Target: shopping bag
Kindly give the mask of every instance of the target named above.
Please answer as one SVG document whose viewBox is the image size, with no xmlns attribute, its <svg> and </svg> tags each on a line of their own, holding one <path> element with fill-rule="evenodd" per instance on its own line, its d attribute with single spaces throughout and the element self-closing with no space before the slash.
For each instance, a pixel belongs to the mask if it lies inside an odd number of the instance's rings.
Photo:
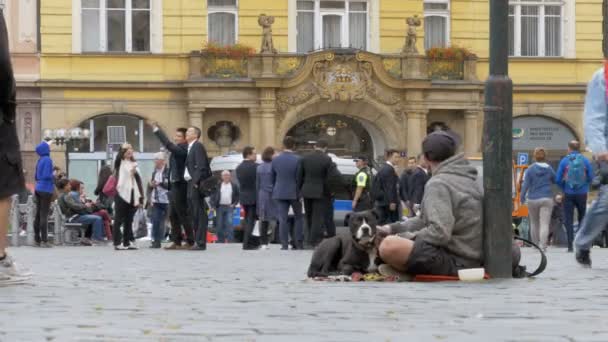
<svg viewBox="0 0 608 342">
<path fill-rule="evenodd" d="M 256 237 L 260 237 L 260 222 L 261 221 L 257 220 L 254 226 L 252 233 L 252 235 Z"/>
<path fill-rule="evenodd" d="M 135 232 L 134 234 L 136 239 L 145 238 L 148 234 L 147 221 L 145 211 L 143 208 L 139 208 L 136 213 L 135 216 L 134 220 Z"/>
</svg>

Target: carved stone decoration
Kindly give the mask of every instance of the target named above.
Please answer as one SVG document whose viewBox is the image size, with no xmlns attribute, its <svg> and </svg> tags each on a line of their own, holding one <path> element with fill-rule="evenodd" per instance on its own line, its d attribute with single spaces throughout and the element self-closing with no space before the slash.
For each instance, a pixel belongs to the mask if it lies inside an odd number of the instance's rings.
<svg viewBox="0 0 608 342">
<path fill-rule="evenodd" d="M 258 18 L 258 24 L 263 28 L 262 37 L 262 42 L 260 50 L 260 53 L 265 54 L 276 54 L 277 50 L 274 48 L 272 36 L 272 27 L 271 27 L 275 20 L 274 16 L 268 16 L 264 14 L 260 14 Z"/>
<path fill-rule="evenodd" d="M 406 22 L 408 26 L 405 44 L 403 48 L 403 53 L 408 54 L 419 54 L 416 46 L 417 38 L 417 27 L 421 27 L 421 21 L 417 14 L 413 16 L 406 19 Z"/>
<path fill-rule="evenodd" d="M 32 115 L 30 112 L 26 112 L 24 118 L 24 144 L 29 144 L 33 143 L 32 133 L 33 131 L 33 120 Z"/>
<path fill-rule="evenodd" d="M 295 106 L 304 103 L 310 99 L 315 95 L 315 88 L 311 86 L 307 88 L 299 91 L 294 96 L 290 96 L 280 93 L 277 96 L 277 106 L 280 111 L 284 112 L 291 106 Z"/>
<path fill-rule="evenodd" d="M 208 137 L 213 141 L 221 148 L 227 148 L 231 146 L 235 141 L 239 139 L 240 135 L 240 131 L 238 127 L 229 121 L 219 121 L 214 125 L 209 128 L 208 133 Z"/>
<path fill-rule="evenodd" d="M 315 63 L 312 71 L 313 77 L 313 85 L 316 87 L 320 97 L 329 101 L 358 101 L 364 98 L 367 89 L 371 83 L 372 70 L 370 64 L 366 62 L 349 63 L 355 56 L 341 56 L 329 61 L 322 61 Z"/>
</svg>

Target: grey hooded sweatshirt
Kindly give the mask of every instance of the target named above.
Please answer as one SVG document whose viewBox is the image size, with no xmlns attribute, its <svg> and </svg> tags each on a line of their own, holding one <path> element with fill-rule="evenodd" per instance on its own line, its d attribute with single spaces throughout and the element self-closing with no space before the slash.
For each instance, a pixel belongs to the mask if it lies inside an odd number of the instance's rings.
<svg viewBox="0 0 608 342">
<path fill-rule="evenodd" d="M 477 171 L 465 158 L 463 153 L 452 157 L 439 164 L 426 185 L 421 206 L 421 215 L 404 222 L 391 225 L 391 233 L 410 239 L 421 239 L 430 244 L 443 248 L 455 257 L 459 265 L 463 267 L 477 267 L 483 264 L 483 234 L 482 230 L 483 204 L 483 191 L 476 179 Z"/>
</svg>

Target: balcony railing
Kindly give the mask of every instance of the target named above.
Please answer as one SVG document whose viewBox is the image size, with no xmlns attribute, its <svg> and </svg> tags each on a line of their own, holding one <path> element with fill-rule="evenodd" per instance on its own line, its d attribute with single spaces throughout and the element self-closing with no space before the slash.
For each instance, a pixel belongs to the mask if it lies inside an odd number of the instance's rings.
<svg viewBox="0 0 608 342">
<path fill-rule="evenodd" d="M 288 78 L 296 74 L 305 63 L 311 54 L 291 54 L 287 53 L 271 54 L 253 54 L 248 56 L 236 57 L 217 56 L 194 51 L 190 56 L 190 79 L 209 80 L 234 80 L 234 81 L 268 77 L 275 78 Z M 434 58 L 417 55 L 382 54 L 376 55 L 387 74 L 396 79 L 417 79 L 463 81 L 476 81 L 476 59 L 472 58 L 463 60 Z M 356 54 L 356 50 L 351 53 Z"/>
</svg>

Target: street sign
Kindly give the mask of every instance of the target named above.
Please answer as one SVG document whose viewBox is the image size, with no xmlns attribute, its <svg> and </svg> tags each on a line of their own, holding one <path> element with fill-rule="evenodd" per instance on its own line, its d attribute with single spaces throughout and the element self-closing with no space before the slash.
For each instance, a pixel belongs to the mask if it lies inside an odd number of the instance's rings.
<svg viewBox="0 0 608 342">
<path fill-rule="evenodd" d="M 517 156 L 517 161 L 518 165 L 528 165 L 529 161 L 529 157 L 528 153 L 519 152 Z"/>
</svg>

